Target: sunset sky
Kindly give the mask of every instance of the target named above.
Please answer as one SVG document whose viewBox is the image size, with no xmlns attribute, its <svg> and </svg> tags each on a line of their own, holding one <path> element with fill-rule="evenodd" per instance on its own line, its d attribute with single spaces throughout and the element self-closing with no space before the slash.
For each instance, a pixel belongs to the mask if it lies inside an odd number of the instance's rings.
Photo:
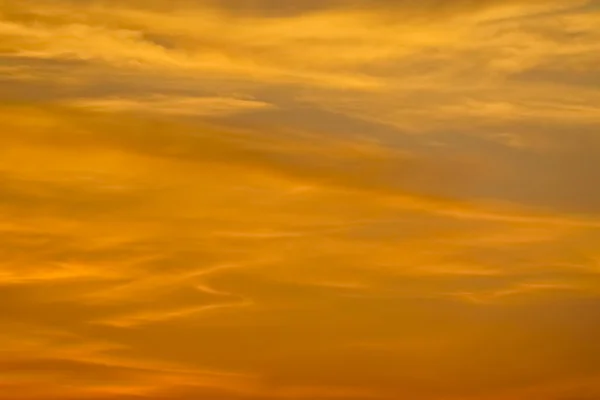
<svg viewBox="0 0 600 400">
<path fill-rule="evenodd" d="M 600 0 L 0 0 L 0 400 L 600 400 Z"/>
</svg>

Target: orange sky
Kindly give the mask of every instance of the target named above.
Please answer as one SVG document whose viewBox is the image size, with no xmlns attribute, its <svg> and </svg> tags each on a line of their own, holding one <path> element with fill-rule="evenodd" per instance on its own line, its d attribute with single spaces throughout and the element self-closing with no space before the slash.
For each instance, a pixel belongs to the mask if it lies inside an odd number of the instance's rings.
<svg viewBox="0 0 600 400">
<path fill-rule="evenodd" d="M 600 0 L 0 0 L 0 400 L 600 400 Z"/>
</svg>

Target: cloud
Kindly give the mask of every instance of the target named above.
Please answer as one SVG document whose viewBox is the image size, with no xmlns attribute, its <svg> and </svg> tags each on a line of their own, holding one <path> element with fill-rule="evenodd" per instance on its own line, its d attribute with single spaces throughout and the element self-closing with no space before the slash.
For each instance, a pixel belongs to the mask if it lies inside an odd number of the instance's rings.
<svg viewBox="0 0 600 400">
<path fill-rule="evenodd" d="M 0 117 L 4 134 L 0 138 L 0 400 L 125 399 L 171 400 L 197 398 L 229 400 L 318 399 L 513 400 L 597 391 L 599 264 L 598 154 L 597 9 L 592 1 L 301 1 L 161 1 L 41 0 L 27 10 L 15 0 L 0 0 Z"/>
<path fill-rule="evenodd" d="M 189 308 L 164 311 L 151 311 L 122 316 L 107 320 L 94 321 L 93 323 L 103 324 L 118 327 L 130 327 L 137 326 L 144 324 L 158 323 L 174 319 L 181 318 L 197 317 L 198 315 L 216 310 L 241 307 L 251 305 L 247 302 L 240 302 L 242 303 L 221 304 L 217 304 L 202 306 L 198 306 Z"/>
<path fill-rule="evenodd" d="M 243 112 L 249 112 L 272 107 L 268 104 L 263 102 L 243 99 L 227 98 L 212 98 L 182 97 L 184 98 L 161 96 L 152 96 L 154 97 L 137 99 L 125 98 L 91 99 L 82 99 L 71 101 L 69 105 L 97 111 L 108 112 L 132 112 L 155 113 L 185 116 L 185 115 L 196 116 L 221 116 Z"/>
<path fill-rule="evenodd" d="M 385 90 L 392 77 L 376 75 L 361 69 L 365 67 L 421 55 L 424 49 L 434 49 L 443 46 L 449 51 L 459 52 L 480 46 L 472 41 L 481 20 L 490 22 L 494 18 L 522 17 L 544 11 L 557 11 L 576 7 L 579 3 L 559 1 L 539 1 L 525 7 L 519 2 L 455 2 L 451 7 L 435 1 L 418 7 L 406 2 L 383 2 L 364 8 L 365 2 L 358 2 L 355 7 L 326 6 L 308 13 L 298 13 L 279 18 L 269 18 L 259 14 L 246 15 L 228 12 L 233 8 L 223 8 L 205 3 L 183 3 L 177 12 L 162 10 L 159 1 L 156 9 L 134 2 L 127 6 L 111 2 L 42 2 L 35 10 L 15 12 L 14 4 L 9 1 L 4 6 L 6 17 L 0 28 L 0 33 L 5 38 L 4 54 L 11 57 L 77 59 L 134 69 L 157 69 L 169 74 L 195 74 L 202 72 L 221 78 L 254 79 L 276 83 L 296 83 L 343 89 Z M 421 18 L 410 19 L 400 24 L 387 19 L 390 7 L 397 9 L 392 15 L 429 15 L 438 13 L 444 17 L 426 22 Z M 78 16 L 69 11 L 76 7 Z M 266 4 L 258 10 L 269 10 Z"/>
<path fill-rule="evenodd" d="M 491 359 L 500 363 L 502 372 L 489 379 L 475 372 L 489 361 L 478 358 L 457 371 L 458 354 L 474 350 L 471 337 L 506 346 L 506 340 L 489 330 L 509 331 L 521 352 L 556 367 L 537 370 L 544 376 L 563 373 L 556 360 L 569 353 L 569 341 L 583 339 L 580 333 L 566 330 L 559 353 L 527 352 L 534 336 L 523 336 L 523 324 L 535 330 L 544 324 L 518 313 L 503 317 L 509 306 L 523 310 L 598 295 L 592 262 L 572 255 L 597 256 L 595 220 L 528 210 L 513 204 L 506 208 L 472 200 L 434 199 L 401 182 L 402 173 L 428 176 L 433 189 L 448 179 L 435 179 L 438 170 L 453 171 L 453 165 L 422 155 L 366 143 L 301 134 L 290 136 L 256 130 L 230 130 L 138 115 L 92 112 L 55 106 L 5 108 L 5 123 L 16 135 L 2 137 L 2 225 L 3 279 L 0 298 L 2 321 L 22 320 L 26 327 L 10 329 L 2 342 L 14 349 L 24 348 L 15 340 L 22 336 L 29 349 L 26 356 L 0 355 L 7 369 L 23 371 L 7 390 L 45 385 L 49 392 L 23 391 L 30 399 L 147 397 L 182 398 L 191 395 L 228 399 L 279 398 L 373 398 L 414 393 L 416 398 L 436 398 L 426 387 L 439 386 L 446 393 L 467 396 L 477 391 L 492 391 L 499 386 L 518 387 L 522 376 L 533 380 L 540 375 L 516 371 L 498 352 Z M 418 353 L 397 345 L 394 349 L 413 363 L 388 374 L 386 365 L 394 360 L 374 350 L 348 350 L 345 344 L 360 341 L 410 341 L 420 335 L 431 341 L 443 335 L 451 344 Z M 42 329 L 60 329 L 78 337 L 82 348 L 64 349 L 59 343 L 73 339 L 41 339 L 24 335 Z M 531 295 L 547 290 L 530 283 L 568 282 L 577 295 L 537 297 Z M 500 302 L 474 304 L 449 295 L 463 292 L 483 297 L 490 293 L 505 293 Z M 474 308 L 485 308 L 491 320 L 481 320 Z M 572 314 L 560 315 L 560 322 L 572 326 Z M 214 376 L 205 370 L 228 371 L 235 375 Z M 75 380 L 76 387 L 55 386 Z M 482 327 L 482 333 L 473 332 L 471 323 Z M 102 339 L 110 345 L 93 348 Z M 566 265 L 560 268 L 549 266 L 559 261 Z"/>
<path fill-rule="evenodd" d="M 204 72 L 216 77 L 248 78 L 254 76 L 276 82 L 307 83 L 337 87 L 353 86 L 368 89 L 377 85 L 376 79 L 351 73 L 341 74 L 323 70 L 310 70 L 285 62 L 285 66 L 267 54 L 265 60 L 255 60 L 251 53 L 265 52 L 257 48 L 247 48 L 245 40 L 253 40 L 251 31 L 259 25 L 233 19 L 229 21 L 219 18 L 209 9 L 198 8 L 172 17 L 164 14 L 152 13 L 134 9 L 122 9 L 106 14 L 104 9 L 86 7 L 81 11 L 91 20 L 92 24 L 74 21 L 58 24 L 48 15 L 61 16 L 61 11 L 47 2 L 48 9 L 41 8 L 31 16 L 39 20 L 35 23 L 28 21 L 3 21 L 0 30 L 7 44 L 4 51 L 5 56 L 14 57 L 61 59 L 76 59 L 135 69 L 156 69 L 173 74 L 186 74 Z M 164 28 L 176 33 L 182 30 L 195 32 L 187 46 L 185 40 L 173 46 L 162 45 L 160 39 L 152 40 L 152 36 L 160 37 Z M 273 31 L 257 32 L 260 36 L 285 33 L 284 26 L 276 24 Z M 195 46 L 194 42 L 201 40 L 203 31 L 217 43 Z M 215 36 L 214 32 L 224 32 L 225 25 L 238 31 Z M 233 48 L 229 52 L 227 42 L 233 40 Z M 225 39 L 224 47 L 218 44 Z M 48 20 L 45 25 L 39 19 Z M 251 35 L 241 40 L 244 35 Z"/>
</svg>

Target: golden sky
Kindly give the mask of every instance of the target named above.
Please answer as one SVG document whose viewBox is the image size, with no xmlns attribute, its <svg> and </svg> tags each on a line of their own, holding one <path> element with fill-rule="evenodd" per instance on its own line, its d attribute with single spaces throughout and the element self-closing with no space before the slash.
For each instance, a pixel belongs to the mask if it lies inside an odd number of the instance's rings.
<svg viewBox="0 0 600 400">
<path fill-rule="evenodd" d="M 600 400 L 600 0 L 0 0 L 0 400 Z"/>
</svg>

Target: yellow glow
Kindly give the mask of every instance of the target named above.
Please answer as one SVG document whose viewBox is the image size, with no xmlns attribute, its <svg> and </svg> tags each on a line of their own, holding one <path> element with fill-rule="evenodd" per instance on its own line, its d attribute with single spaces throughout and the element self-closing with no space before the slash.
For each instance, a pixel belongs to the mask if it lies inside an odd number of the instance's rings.
<svg viewBox="0 0 600 400">
<path fill-rule="evenodd" d="M 25 6 L 23 0 L 0 1 L 0 400 L 259 400 L 268 399 L 555 400 L 600 398 L 600 176 L 600 4 L 595 0 L 347 0 L 131 0 L 39 0 Z"/>
</svg>

